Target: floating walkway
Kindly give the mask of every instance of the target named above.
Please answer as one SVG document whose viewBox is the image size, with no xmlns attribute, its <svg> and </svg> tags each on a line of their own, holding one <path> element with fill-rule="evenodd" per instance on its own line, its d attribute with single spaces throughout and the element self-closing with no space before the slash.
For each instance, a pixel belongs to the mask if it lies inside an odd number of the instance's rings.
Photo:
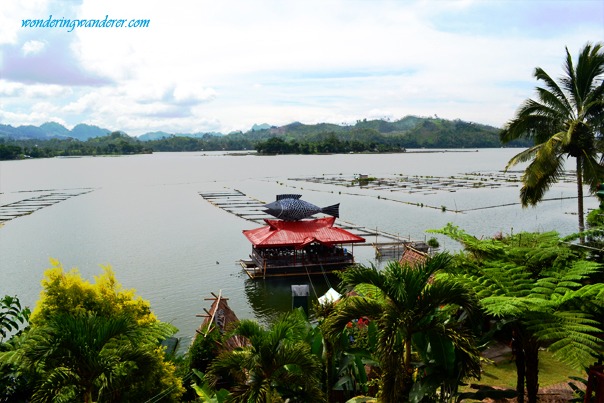
<svg viewBox="0 0 604 403">
<path fill-rule="evenodd" d="M 261 225 L 265 225 L 264 219 L 274 219 L 274 217 L 264 212 L 266 202 L 254 198 L 236 189 L 225 189 L 224 191 L 210 192 L 199 192 L 199 195 L 205 200 L 217 207 L 246 220 Z M 355 247 L 370 246 L 374 247 L 377 257 L 382 258 L 391 258 L 395 259 L 401 256 L 404 249 L 404 244 L 409 243 L 416 243 L 420 242 L 376 229 L 371 229 L 338 219 L 337 223 L 339 227 L 366 239 L 368 243 L 360 244 L 356 244 Z"/>
<path fill-rule="evenodd" d="M 36 211 L 46 207 L 48 207 L 73 197 L 78 196 L 92 192 L 94 189 L 87 188 L 83 189 L 59 190 L 32 191 L 32 193 L 43 193 L 40 195 L 36 196 L 14 202 L 0 206 L 0 223 L 8 221 L 22 216 L 31 214 Z"/>
</svg>

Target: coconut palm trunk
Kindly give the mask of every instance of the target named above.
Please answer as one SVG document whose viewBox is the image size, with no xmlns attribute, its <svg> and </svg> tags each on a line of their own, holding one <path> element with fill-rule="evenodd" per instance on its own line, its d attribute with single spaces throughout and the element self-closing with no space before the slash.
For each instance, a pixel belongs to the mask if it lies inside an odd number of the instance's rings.
<svg viewBox="0 0 604 403">
<path fill-rule="evenodd" d="M 582 162 L 582 157 L 577 155 L 576 162 L 577 191 L 578 197 L 578 220 L 580 239 L 580 243 L 583 244 L 585 243 L 585 237 L 583 233 L 585 228 L 584 223 L 584 208 L 583 193 Z"/>
</svg>

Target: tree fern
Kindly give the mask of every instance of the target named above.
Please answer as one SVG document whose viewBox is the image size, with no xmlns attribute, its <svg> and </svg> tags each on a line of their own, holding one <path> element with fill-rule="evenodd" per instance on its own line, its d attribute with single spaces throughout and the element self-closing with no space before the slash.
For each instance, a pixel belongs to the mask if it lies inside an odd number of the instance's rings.
<svg viewBox="0 0 604 403">
<path fill-rule="evenodd" d="M 524 233 L 493 240 L 479 240 L 450 225 L 439 231 L 464 241 L 464 246 L 469 245 L 469 249 L 457 255 L 455 261 L 456 269 L 448 274 L 474 290 L 485 313 L 499 320 L 516 333 L 518 348 L 524 349 L 521 357 L 526 357 L 526 377 L 530 400 L 535 399 L 538 382 L 537 351 L 542 347 L 550 349 L 559 360 L 581 369 L 591 364 L 597 354 L 602 354 L 602 341 L 599 336 L 603 330 L 596 316 L 604 314 L 604 283 L 592 283 L 596 277 L 602 274 L 602 265 L 583 259 L 580 252 L 561 242 L 558 235 L 552 232 L 542 234 Z"/>
</svg>

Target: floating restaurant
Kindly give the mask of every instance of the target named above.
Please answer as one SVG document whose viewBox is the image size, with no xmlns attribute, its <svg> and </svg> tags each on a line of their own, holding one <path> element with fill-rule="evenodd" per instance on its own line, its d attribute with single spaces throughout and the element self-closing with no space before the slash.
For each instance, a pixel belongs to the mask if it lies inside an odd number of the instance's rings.
<svg viewBox="0 0 604 403">
<path fill-rule="evenodd" d="M 252 252 L 249 260 L 240 260 L 241 265 L 250 278 L 259 278 L 324 274 L 331 271 L 345 268 L 354 264 L 353 247 L 354 243 L 363 243 L 366 239 L 334 226 L 335 216 L 315 219 L 292 221 L 265 219 L 267 225 L 256 229 L 244 230 L 243 233 L 252 244 Z"/>
</svg>

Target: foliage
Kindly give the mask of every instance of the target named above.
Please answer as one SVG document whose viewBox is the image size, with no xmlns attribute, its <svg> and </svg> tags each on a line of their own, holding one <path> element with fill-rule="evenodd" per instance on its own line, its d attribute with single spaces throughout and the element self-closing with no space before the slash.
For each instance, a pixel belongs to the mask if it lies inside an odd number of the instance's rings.
<svg viewBox="0 0 604 403">
<path fill-rule="evenodd" d="M 14 332 L 20 332 L 21 326 L 26 325 L 30 315 L 30 311 L 28 307 L 22 307 L 19 300 L 16 296 L 11 296 L 5 295 L 0 301 L 0 345 L 8 335 Z"/>
<path fill-rule="evenodd" d="M 604 125 L 604 78 L 604 55 L 602 42 L 594 45 L 587 43 L 581 51 L 576 66 L 566 48 L 565 74 L 557 83 L 542 69 L 537 67 L 534 72 L 534 77 L 543 83 L 545 87 L 537 87 L 537 100 L 527 99 L 518 110 L 515 117 L 507 123 L 500 135 L 501 139 L 504 143 L 521 138 L 526 138 L 534 141 L 534 146 L 523 151 L 510 160 L 506 169 L 520 163 L 531 161 L 526 168 L 522 177 L 523 186 L 520 191 L 520 198 L 523 206 L 534 205 L 540 202 L 551 185 L 559 180 L 564 171 L 564 163 L 568 157 L 575 157 L 578 195 L 579 232 L 584 231 L 583 214 L 583 181 L 588 182 L 591 193 L 595 192 L 604 175 L 604 169 L 599 163 L 603 150 L 601 142 Z"/>
<path fill-rule="evenodd" d="M 567 235 L 563 240 L 568 242 L 572 242 L 582 238 L 585 239 L 585 246 L 589 248 L 590 259 L 600 262 L 604 262 L 604 210 L 598 208 L 589 212 L 586 218 L 587 228 L 584 232 Z"/>
<path fill-rule="evenodd" d="M 338 302 L 333 313 L 328 317 L 325 327 L 328 337 L 335 337 L 343 331 L 351 320 L 365 316 L 377 327 L 377 355 L 380 367 L 380 396 L 385 401 L 395 401 L 411 396 L 413 384 L 423 385 L 421 395 L 426 396 L 432 393 L 445 382 L 443 377 L 435 375 L 432 382 L 430 375 L 443 370 L 453 377 L 455 386 L 460 379 L 468 377 L 478 377 L 480 369 L 478 352 L 473 342 L 473 336 L 459 319 L 461 313 L 471 314 L 477 302 L 468 290 L 455 281 L 434 275 L 448 267 L 451 258 L 446 254 L 437 254 L 423 264 L 412 267 L 391 261 L 381 272 L 374 267 L 358 267 L 350 268 L 341 274 L 344 287 L 349 290 L 360 285 L 369 285 L 380 291 L 381 299 L 364 296 L 348 296 Z M 441 354 L 447 349 L 448 359 Z"/>
<path fill-rule="evenodd" d="M 72 138 L 61 139 L 57 138 L 49 139 L 0 139 L 0 160 L 9 160 L 27 158 L 47 158 L 61 156 L 112 155 L 124 155 L 133 154 L 150 153 L 151 149 L 147 145 L 136 139 L 119 132 L 115 132 L 108 135 L 100 137 L 96 137 L 83 141 Z"/>
<path fill-rule="evenodd" d="M 456 256 L 455 277 L 476 292 L 483 310 L 502 325 L 512 331 L 518 377 L 518 393 L 523 395 L 525 379 L 530 402 L 535 400 L 538 387 L 538 352 L 540 348 L 548 348 L 558 360 L 578 369 L 588 366 L 601 351 L 602 341 L 599 336 L 603 328 L 598 319 L 602 312 L 604 304 L 604 284 L 592 281 L 603 270 L 598 263 L 585 260 L 580 252 L 561 242 L 556 233 L 535 234 L 521 233 L 499 239 L 480 240 L 450 225 L 438 231 L 464 244 L 467 251 Z"/>
<path fill-rule="evenodd" d="M 199 371 L 205 373 L 212 360 L 219 355 L 219 345 L 221 338 L 220 330 L 216 327 L 215 327 L 206 335 L 197 334 L 187 353 L 188 359 L 188 366 L 190 370 Z"/>
<path fill-rule="evenodd" d="M 353 125 L 340 125 L 323 123 L 308 125 L 296 122 L 285 126 L 251 130 L 245 133 L 235 132 L 224 135 L 210 133 L 187 135 L 170 135 L 166 133 L 154 133 L 153 140 L 143 141 L 118 132 L 99 136 L 82 141 L 75 138 L 20 138 L 0 137 L 0 159 L 42 158 L 60 156 L 101 155 L 114 155 L 148 153 L 154 151 L 192 151 L 253 150 L 266 154 L 302 154 L 368 152 L 399 152 L 407 148 L 480 148 L 501 146 L 497 128 L 459 120 L 452 121 L 433 117 L 408 116 L 395 121 L 379 120 L 359 120 Z M 46 132 L 36 127 L 29 127 L 36 132 L 40 132 L 42 136 L 54 135 L 69 136 L 68 130 Z M 531 143 L 521 139 L 508 144 L 515 147 L 526 147 Z M 45 129 L 52 129 L 51 124 L 45 124 Z"/>
<path fill-rule="evenodd" d="M 17 364 L 22 368 L 42 375 L 35 387 L 32 401 L 50 401 L 58 398 L 88 402 L 97 401 L 116 401 L 149 398 L 162 391 L 162 387 L 168 387 L 172 385 L 158 385 L 149 390 L 150 382 L 162 382 L 161 370 L 162 362 L 157 359 L 158 341 L 173 334 L 174 329 L 169 325 L 158 322 L 141 326 L 131 317 L 124 315 L 109 317 L 93 314 L 81 314 L 75 315 L 60 313 L 51 317 L 42 325 L 34 326 L 21 338 L 17 349 L 5 354 L 2 359 L 11 364 Z"/>
<path fill-rule="evenodd" d="M 321 332 L 323 340 L 324 351 L 323 355 L 325 366 L 325 383 L 327 391 L 331 396 L 335 391 L 343 398 L 349 398 L 362 394 L 371 394 L 375 384 L 376 370 L 379 364 L 376 360 L 376 355 L 378 343 L 376 323 L 367 321 L 364 317 L 351 320 L 340 333 L 329 333 L 329 323 L 328 319 L 334 312 L 336 304 L 328 301 L 322 304 L 317 303 L 314 307 L 315 315 L 319 323 L 318 328 Z M 374 287 L 367 285 L 364 289 L 369 293 L 373 291 Z"/>
<path fill-rule="evenodd" d="M 213 391 L 206 380 L 204 374 L 200 371 L 194 369 L 193 372 L 200 382 L 192 382 L 192 387 L 195 391 L 202 402 L 207 403 L 221 403 L 226 402 L 228 397 L 229 393 L 226 389 L 221 389 L 218 391 Z"/>
<path fill-rule="evenodd" d="M 8 295 L 0 299 L 0 352 L 10 350 L 12 340 L 27 330 L 27 328 L 30 311 L 28 307 L 22 307 L 18 298 Z M 25 401 L 27 392 L 28 382 L 27 378 L 23 376 L 15 365 L 7 364 L 0 362 L 0 402 L 10 402 Z M 8 343 L 4 342 L 8 337 Z"/>
<path fill-rule="evenodd" d="M 123 290 L 109 267 L 105 267 L 103 274 L 97 277 L 94 284 L 82 279 L 76 269 L 65 273 L 59 262 L 53 260 L 42 281 L 43 291 L 31 317 L 31 329 L 11 341 L 11 350 L 0 354 L 0 363 L 14 365 L 34 382 L 31 401 L 98 401 L 144 401 L 161 395 L 164 401 L 177 401 L 183 390 L 180 380 L 175 376 L 175 366 L 165 360 L 164 349 L 160 342 L 175 333 L 176 329 L 171 325 L 158 321 L 152 313 L 148 302 L 135 295 L 134 290 Z"/>
<path fill-rule="evenodd" d="M 31 315 L 30 320 L 32 324 L 41 324 L 54 315 L 61 313 L 76 315 L 87 313 L 93 313 L 103 316 L 111 316 L 124 314 L 133 318 L 141 325 L 157 322 L 157 318 L 151 310 L 149 302 L 136 295 L 135 289 L 123 289 L 121 285 L 116 279 L 110 266 L 101 266 L 104 272 L 99 276 L 94 276 L 95 280 L 94 284 L 82 278 L 76 268 L 66 272 L 57 260 L 51 258 L 51 268 L 45 271 L 43 279 L 41 283 L 43 288 L 39 299 Z"/>
<path fill-rule="evenodd" d="M 238 323 L 232 333 L 246 338 L 249 342 L 248 346 L 221 353 L 213 362 L 207 374 L 208 383 L 214 387 L 220 382 L 226 383 L 231 394 L 228 401 L 245 402 L 272 402 L 286 400 L 293 402 L 320 401 L 324 400 L 320 384 L 321 365 L 316 356 L 312 354 L 309 344 L 303 340 L 308 328 L 308 323 L 303 314 L 297 310 L 283 316 L 272 324 L 269 329 L 264 329 L 255 321 L 243 320 Z"/>
</svg>

